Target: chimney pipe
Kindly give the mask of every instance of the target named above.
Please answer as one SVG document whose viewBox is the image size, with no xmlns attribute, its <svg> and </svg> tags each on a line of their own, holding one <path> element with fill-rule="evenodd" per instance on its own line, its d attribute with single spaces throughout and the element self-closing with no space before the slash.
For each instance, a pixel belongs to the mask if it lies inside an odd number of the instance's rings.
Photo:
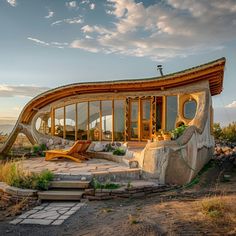
<svg viewBox="0 0 236 236">
<path fill-rule="evenodd" d="M 159 71 L 161 75 L 162 77 L 163 75 L 163 70 L 162 65 L 157 65 L 157 71 Z"/>
</svg>

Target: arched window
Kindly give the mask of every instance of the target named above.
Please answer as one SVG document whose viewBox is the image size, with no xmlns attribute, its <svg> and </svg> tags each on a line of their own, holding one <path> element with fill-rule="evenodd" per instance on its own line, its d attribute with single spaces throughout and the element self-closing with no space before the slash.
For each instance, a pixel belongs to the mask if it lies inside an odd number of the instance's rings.
<svg viewBox="0 0 236 236">
<path fill-rule="evenodd" d="M 188 119 L 190 120 L 194 118 L 196 113 L 197 103 L 194 99 L 191 99 L 187 101 L 184 104 L 184 118 Z"/>
</svg>

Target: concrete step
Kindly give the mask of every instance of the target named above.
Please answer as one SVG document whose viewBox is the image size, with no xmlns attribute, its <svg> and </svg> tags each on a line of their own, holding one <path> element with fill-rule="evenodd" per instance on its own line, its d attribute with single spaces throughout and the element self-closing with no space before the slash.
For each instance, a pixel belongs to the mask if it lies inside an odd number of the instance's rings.
<svg viewBox="0 0 236 236">
<path fill-rule="evenodd" d="M 44 200 L 61 200 L 65 201 L 76 200 L 80 200 L 84 192 L 83 191 L 73 190 L 50 190 L 46 191 L 39 191 L 38 193 L 39 199 Z"/>
<path fill-rule="evenodd" d="M 58 188 L 63 189 L 61 188 L 70 189 L 84 189 L 89 188 L 90 181 L 86 181 L 70 180 L 59 180 L 57 181 L 52 181 L 50 184 L 50 188 Z"/>
</svg>

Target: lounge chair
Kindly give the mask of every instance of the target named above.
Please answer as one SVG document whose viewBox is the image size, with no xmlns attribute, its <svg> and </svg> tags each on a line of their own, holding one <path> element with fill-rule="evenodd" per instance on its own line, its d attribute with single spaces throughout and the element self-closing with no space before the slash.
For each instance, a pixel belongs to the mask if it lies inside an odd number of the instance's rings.
<svg viewBox="0 0 236 236">
<path fill-rule="evenodd" d="M 81 162 L 82 160 L 86 160 L 88 159 L 85 154 L 91 143 L 91 141 L 76 141 L 73 146 L 69 149 L 68 150 L 64 149 L 60 150 L 51 150 L 45 151 L 46 155 L 45 160 L 48 161 L 49 161 L 56 158 L 67 158 L 72 160 L 76 162 Z"/>
</svg>

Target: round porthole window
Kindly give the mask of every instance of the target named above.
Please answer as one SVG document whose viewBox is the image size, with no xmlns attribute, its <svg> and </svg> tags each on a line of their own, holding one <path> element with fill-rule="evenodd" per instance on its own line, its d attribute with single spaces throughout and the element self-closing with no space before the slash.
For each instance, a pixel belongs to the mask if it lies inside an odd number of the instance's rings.
<svg viewBox="0 0 236 236">
<path fill-rule="evenodd" d="M 194 118 L 196 113 L 197 104 L 195 100 L 189 100 L 185 102 L 184 105 L 184 118 L 189 119 L 190 119 L 190 120 Z"/>
</svg>

